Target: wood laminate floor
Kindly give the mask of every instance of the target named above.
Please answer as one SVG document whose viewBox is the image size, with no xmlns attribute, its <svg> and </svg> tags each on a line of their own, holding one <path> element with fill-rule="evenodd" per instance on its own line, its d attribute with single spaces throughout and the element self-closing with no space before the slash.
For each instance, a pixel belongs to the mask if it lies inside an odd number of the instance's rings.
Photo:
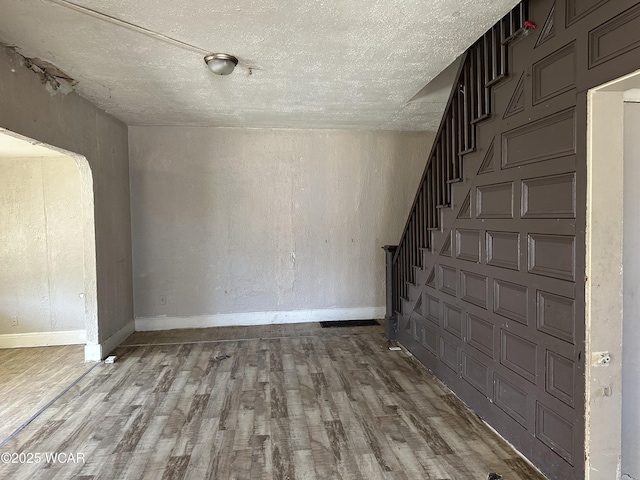
<svg viewBox="0 0 640 480">
<path fill-rule="evenodd" d="M 84 362 L 84 345 L 71 345 L 65 346 L 9 349 L 0 349 L 0 443 L 6 438 L 53 398 L 88 369 L 91 365 Z"/>
<path fill-rule="evenodd" d="M 100 364 L 0 450 L 3 460 L 7 453 L 41 454 L 40 463 L 0 463 L 0 478 L 88 479 L 291 479 L 399 479 L 486 479 L 489 472 L 498 472 L 505 479 L 537 480 L 545 478 L 538 474 L 411 356 L 401 351 L 389 351 L 381 327 L 321 329 L 314 324 L 136 333 L 114 352 L 119 356 L 115 365 Z M 45 451 L 64 453 L 64 462 L 43 461 Z"/>
</svg>

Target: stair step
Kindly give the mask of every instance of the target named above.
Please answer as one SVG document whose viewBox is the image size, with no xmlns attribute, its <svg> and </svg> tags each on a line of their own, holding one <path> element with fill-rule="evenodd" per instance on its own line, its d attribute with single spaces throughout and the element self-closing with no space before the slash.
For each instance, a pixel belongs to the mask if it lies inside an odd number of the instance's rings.
<svg viewBox="0 0 640 480">
<path fill-rule="evenodd" d="M 491 115 L 490 113 L 486 113 L 477 118 L 472 120 L 471 123 L 472 124 L 476 124 L 481 122 L 491 117 Z"/>
<path fill-rule="evenodd" d="M 425 269 L 421 268 L 417 268 L 419 269 L 416 269 L 416 284 L 419 285 L 424 285 L 426 282 L 429 272 Z"/>
</svg>

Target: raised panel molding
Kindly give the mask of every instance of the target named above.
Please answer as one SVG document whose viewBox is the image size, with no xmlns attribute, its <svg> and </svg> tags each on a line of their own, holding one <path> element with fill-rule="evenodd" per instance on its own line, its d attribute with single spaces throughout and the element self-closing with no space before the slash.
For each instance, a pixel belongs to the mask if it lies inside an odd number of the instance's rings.
<svg viewBox="0 0 640 480">
<path fill-rule="evenodd" d="M 575 218 L 576 212 L 576 180 L 575 173 L 569 173 L 565 174 L 522 180 L 522 210 L 521 212 L 522 218 Z"/>
<path fill-rule="evenodd" d="M 461 271 L 461 294 L 464 301 L 474 304 L 486 309 L 487 303 L 488 282 L 486 276 L 464 271 Z"/>
<path fill-rule="evenodd" d="M 422 295 L 420 295 L 415 303 L 414 312 L 419 314 L 419 315 L 423 316 L 422 307 Z"/>
<path fill-rule="evenodd" d="M 575 362 L 547 349 L 546 354 L 546 361 L 545 388 L 547 392 L 573 408 L 574 404 L 575 370 Z"/>
<path fill-rule="evenodd" d="M 480 259 L 480 232 L 477 230 L 470 230 L 458 229 L 456 232 L 456 258 L 473 262 L 479 263 Z"/>
<path fill-rule="evenodd" d="M 463 351 L 461 354 L 461 377 L 486 397 L 490 397 L 489 386 L 489 369 L 483 362 L 479 361 L 474 357 Z"/>
<path fill-rule="evenodd" d="M 515 270 L 519 270 L 520 266 L 520 234 L 515 232 L 494 232 L 488 231 L 486 235 L 487 264 L 490 265 Z"/>
<path fill-rule="evenodd" d="M 527 164 L 575 154 L 576 150 L 575 115 L 575 109 L 571 108 L 502 133 L 502 168 L 510 168 Z M 539 140 L 544 137 L 544 141 Z"/>
<path fill-rule="evenodd" d="M 436 272 L 436 267 L 434 266 L 431 270 L 426 282 L 426 286 L 430 287 L 435 289 L 436 287 L 436 278 L 435 280 Z"/>
<path fill-rule="evenodd" d="M 575 277 L 575 238 L 572 236 L 530 234 L 528 238 L 528 272 L 536 274 L 566 280 L 573 281 Z"/>
<path fill-rule="evenodd" d="M 498 184 L 488 185 L 477 187 L 476 192 L 476 218 L 502 218 L 509 219 L 513 218 L 513 182 L 507 182 Z"/>
<path fill-rule="evenodd" d="M 494 373 L 494 401 L 496 405 L 524 427 L 527 428 L 527 413 L 528 395 L 526 392 L 496 373 Z"/>
<path fill-rule="evenodd" d="M 566 5 L 566 17 L 567 27 L 593 11 L 597 8 L 610 0 L 567 0 Z"/>
<path fill-rule="evenodd" d="M 432 328 L 428 325 L 425 325 L 422 331 L 422 345 L 432 354 L 437 357 L 438 355 L 438 335 L 437 331 Z"/>
<path fill-rule="evenodd" d="M 450 232 L 443 243 L 440 253 L 440 255 L 448 257 L 451 257 L 452 248 L 451 247 L 451 243 L 452 239 L 451 234 Z"/>
<path fill-rule="evenodd" d="M 554 52 L 545 58 L 533 64 L 532 71 L 533 93 L 533 105 L 538 104 L 570 90 L 575 87 L 576 77 L 576 66 L 575 43 L 573 42 Z"/>
<path fill-rule="evenodd" d="M 542 291 L 537 291 L 537 329 L 547 334 L 573 344 L 575 343 L 575 302 L 573 299 L 548 292 Z"/>
<path fill-rule="evenodd" d="M 470 200 L 470 193 L 468 193 L 462 205 L 458 214 L 457 218 L 462 219 L 470 219 L 471 217 Z"/>
<path fill-rule="evenodd" d="M 456 346 L 441 336 L 440 337 L 440 357 L 441 361 L 455 372 L 458 373 L 458 351 Z"/>
<path fill-rule="evenodd" d="M 443 325 L 445 330 L 457 337 L 461 339 L 463 335 L 462 310 L 445 302 L 444 301 L 443 308 Z"/>
<path fill-rule="evenodd" d="M 455 268 L 443 265 L 439 265 L 439 289 L 443 292 L 453 296 L 457 296 L 457 272 Z"/>
<path fill-rule="evenodd" d="M 572 465 L 574 464 L 574 425 L 562 417 L 552 409 L 537 401 L 536 418 L 536 437 L 544 443 L 565 460 Z"/>
<path fill-rule="evenodd" d="M 500 347 L 501 359 L 502 364 L 535 385 L 536 381 L 537 349 L 538 345 L 503 329 L 501 331 L 501 343 Z"/>
<path fill-rule="evenodd" d="M 482 174 L 494 172 L 495 169 L 494 164 L 494 140 L 492 139 L 491 143 L 486 152 L 480 167 L 477 174 Z"/>
<path fill-rule="evenodd" d="M 436 325 L 440 326 L 440 301 L 436 298 L 426 294 L 426 318 L 431 321 Z"/>
<path fill-rule="evenodd" d="M 518 83 L 517 83 L 511 98 L 505 110 L 503 117 L 505 119 L 520 112 L 524 111 L 525 107 L 524 100 L 524 71 L 520 77 Z"/>
<path fill-rule="evenodd" d="M 472 314 L 467 313 L 466 320 L 466 342 L 476 348 L 493 359 L 494 353 L 494 325 L 488 321 L 485 320 Z"/>
<path fill-rule="evenodd" d="M 536 48 L 544 43 L 555 35 L 554 21 L 555 13 L 555 2 L 551 8 L 546 20 L 541 30 L 537 40 L 534 48 Z"/>
<path fill-rule="evenodd" d="M 636 5 L 593 30 L 589 34 L 589 69 L 602 64 L 616 57 L 639 47 L 640 45 L 640 39 L 637 33 L 640 29 L 640 5 Z"/>
<path fill-rule="evenodd" d="M 528 287 L 496 279 L 494 282 L 494 312 L 500 315 L 526 325 L 528 324 Z"/>
</svg>

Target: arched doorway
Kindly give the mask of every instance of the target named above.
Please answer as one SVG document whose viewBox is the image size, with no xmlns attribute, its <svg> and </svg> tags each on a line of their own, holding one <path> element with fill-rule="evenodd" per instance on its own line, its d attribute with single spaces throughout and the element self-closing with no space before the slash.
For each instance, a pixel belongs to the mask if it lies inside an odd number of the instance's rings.
<svg viewBox="0 0 640 480">
<path fill-rule="evenodd" d="M 3 169 L 4 194 L 0 196 L 0 236 L 3 242 L 4 268 L 0 276 L 0 287 L 4 298 L 0 305 L 0 348 L 74 344 L 85 343 L 85 360 L 95 360 L 90 354 L 98 343 L 97 293 L 93 185 L 90 166 L 84 156 L 57 148 L 0 128 L 0 164 Z"/>
</svg>

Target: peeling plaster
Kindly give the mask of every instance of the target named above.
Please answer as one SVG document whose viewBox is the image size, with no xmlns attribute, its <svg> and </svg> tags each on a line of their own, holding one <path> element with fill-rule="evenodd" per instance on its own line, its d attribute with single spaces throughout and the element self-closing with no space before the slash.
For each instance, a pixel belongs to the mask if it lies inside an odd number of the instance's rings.
<svg viewBox="0 0 640 480">
<path fill-rule="evenodd" d="M 45 87 L 48 92 L 52 95 L 61 94 L 65 95 L 73 91 L 78 82 L 73 79 L 53 64 L 38 58 L 27 58 L 19 53 L 16 46 L 9 46 L 0 42 L 0 46 L 4 46 L 10 50 L 19 58 L 21 65 L 36 73 L 40 78 L 41 82 Z M 11 69 L 12 73 L 15 73 L 15 69 Z"/>
</svg>

